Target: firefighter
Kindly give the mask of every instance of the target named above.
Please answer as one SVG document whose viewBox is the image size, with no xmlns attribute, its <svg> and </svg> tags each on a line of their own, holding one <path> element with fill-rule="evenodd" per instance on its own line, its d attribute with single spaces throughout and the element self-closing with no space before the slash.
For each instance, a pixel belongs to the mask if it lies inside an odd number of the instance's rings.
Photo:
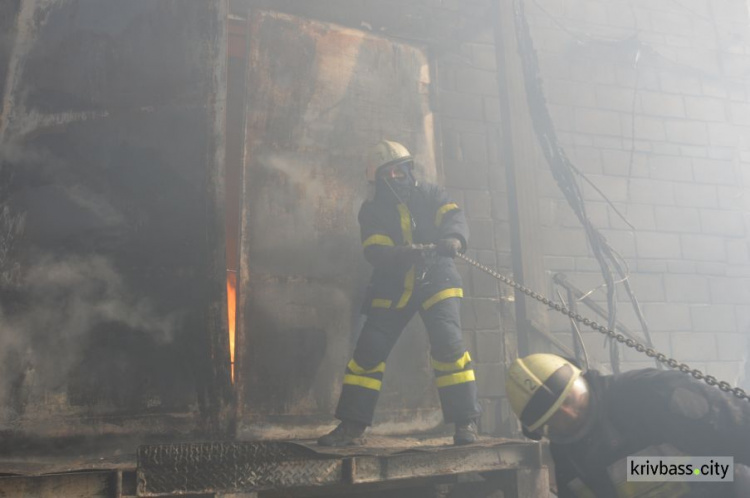
<svg viewBox="0 0 750 498">
<path fill-rule="evenodd" d="M 616 376 L 603 375 L 593 369 L 584 373 L 572 362 L 552 354 L 533 354 L 514 361 L 506 372 L 506 391 L 513 411 L 519 417 L 526 435 L 534 439 L 548 438 L 554 463 L 559 497 L 651 497 L 719 497 L 750 496 L 749 470 L 750 460 L 750 403 L 730 396 L 677 370 L 665 371 L 654 369 L 633 370 Z M 627 480 L 628 456 L 660 457 L 679 456 L 734 457 L 734 482 L 677 482 L 673 481 L 637 482 Z"/>
<path fill-rule="evenodd" d="M 374 188 L 374 195 L 363 203 L 358 216 L 365 259 L 374 267 L 363 309 L 366 319 L 351 360 L 346 367 L 341 394 L 335 416 L 342 422 L 332 432 L 318 439 L 319 445 L 336 446 L 363 444 L 365 429 L 370 425 L 381 388 L 387 358 L 398 337 L 415 313 L 419 312 L 427 331 L 431 348 L 431 360 L 445 421 L 455 424 L 454 444 L 468 444 L 477 440 L 477 419 L 480 413 L 472 359 L 463 342 L 459 313 L 459 300 L 463 295 L 460 278 L 452 258 L 467 248 L 468 231 L 464 213 L 440 187 L 415 180 L 413 157 L 401 143 L 383 140 L 369 152 L 366 173 L 367 179 Z"/>
</svg>

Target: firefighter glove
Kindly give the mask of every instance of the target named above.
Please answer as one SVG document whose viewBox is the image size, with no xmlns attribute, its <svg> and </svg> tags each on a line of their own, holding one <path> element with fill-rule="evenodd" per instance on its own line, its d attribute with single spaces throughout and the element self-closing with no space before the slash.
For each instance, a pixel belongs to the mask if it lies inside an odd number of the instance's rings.
<svg viewBox="0 0 750 498">
<path fill-rule="evenodd" d="M 462 245 L 460 241 L 456 238 L 446 238 L 438 240 L 436 246 L 436 250 L 437 254 L 441 256 L 445 256 L 453 258 L 461 251 Z"/>
<path fill-rule="evenodd" d="M 425 251 L 427 247 L 421 244 L 410 244 L 412 245 L 398 246 L 393 249 L 396 254 L 396 259 L 401 262 L 408 263 L 418 263 L 423 261 L 425 256 Z"/>
</svg>

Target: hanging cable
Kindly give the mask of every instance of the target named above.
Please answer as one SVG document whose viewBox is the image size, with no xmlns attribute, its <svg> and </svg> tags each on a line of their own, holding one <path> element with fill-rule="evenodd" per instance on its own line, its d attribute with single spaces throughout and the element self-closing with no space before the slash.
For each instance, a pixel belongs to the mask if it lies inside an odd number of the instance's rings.
<svg viewBox="0 0 750 498">
<path fill-rule="evenodd" d="M 549 166 L 554 179 L 582 226 L 594 257 L 598 264 L 606 286 L 608 321 L 608 328 L 613 329 L 616 323 L 617 311 L 615 274 L 626 284 L 628 275 L 620 262 L 621 258 L 592 223 L 587 214 L 585 200 L 575 175 L 586 178 L 572 163 L 558 142 L 554 125 L 547 106 L 542 86 L 539 66 L 522 0 L 517 0 L 514 4 L 514 18 L 528 104 L 534 131 Z M 605 343 L 609 345 L 609 353 L 613 371 L 617 373 L 621 369 L 617 343 L 608 338 Z M 626 288 L 634 308 L 640 309 L 628 284 Z M 640 320 L 649 346 L 651 345 L 650 336 L 645 328 L 645 320 Z"/>
</svg>

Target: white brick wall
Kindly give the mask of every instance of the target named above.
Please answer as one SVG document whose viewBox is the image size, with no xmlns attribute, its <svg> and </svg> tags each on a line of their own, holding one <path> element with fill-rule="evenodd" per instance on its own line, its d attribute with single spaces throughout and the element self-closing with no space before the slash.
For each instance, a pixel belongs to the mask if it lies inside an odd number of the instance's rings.
<svg viewBox="0 0 750 498">
<path fill-rule="evenodd" d="M 615 249 L 625 257 L 632 271 L 631 282 L 659 348 L 733 382 L 745 375 L 744 363 L 750 354 L 750 249 L 746 238 L 750 223 L 750 106 L 750 25 L 748 0 L 658 2 L 613 0 L 538 1 L 556 20 L 534 7 L 526 9 L 541 67 L 543 86 L 561 144 L 575 165 L 587 174 L 637 229 L 633 232 L 591 187 L 582 184 L 592 220 Z M 567 272 L 571 281 L 588 290 L 603 283 L 583 232 L 547 171 L 537 172 L 546 270 Z M 621 289 L 618 315 L 632 330 L 640 327 Z M 627 365 L 643 366 L 649 363 L 631 351 L 624 356 Z M 637 42 L 597 43 L 595 39 L 624 40 L 635 33 Z M 550 321 L 560 334 L 570 329 L 566 321 Z M 602 303 L 606 293 L 600 289 L 590 296 Z M 641 50 L 637 75 L 633 63 L 636 49 Z M 601 344 L 596 334 L 587 334 L 587 342 Z M 576 39 L 560 28 L 559 23 L 578 35 Z"/>
</svg>

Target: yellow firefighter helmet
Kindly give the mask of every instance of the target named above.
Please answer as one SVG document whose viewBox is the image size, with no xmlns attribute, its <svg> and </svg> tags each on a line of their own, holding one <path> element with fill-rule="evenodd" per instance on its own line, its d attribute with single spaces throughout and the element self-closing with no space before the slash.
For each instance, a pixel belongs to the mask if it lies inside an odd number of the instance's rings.
<svg viewBox="0 0 750 498">
<path fill-rule="evenodd" d="M 407 148 L 398 142 L 386 140 L 382 140 L 370 149 L 368 153 L 366 171 L 366 177 L 369 182 L 374 183 L 376 178 L 376 174 L 379 169 L 384 166 L 393 165 L 414 160 Z"/>
<path fill-rule="evenodd" d="M 521 358 L 515 359 L 506 372 L 506 391 L 513 411 L 530 431 L 535 431 L 549 421 L 562 404 L 568 394 L 571 390 L 575 381 L 581 376 L 581 370 L 563 358 L 552 354 L 534 354 Z"/>
</svg>

